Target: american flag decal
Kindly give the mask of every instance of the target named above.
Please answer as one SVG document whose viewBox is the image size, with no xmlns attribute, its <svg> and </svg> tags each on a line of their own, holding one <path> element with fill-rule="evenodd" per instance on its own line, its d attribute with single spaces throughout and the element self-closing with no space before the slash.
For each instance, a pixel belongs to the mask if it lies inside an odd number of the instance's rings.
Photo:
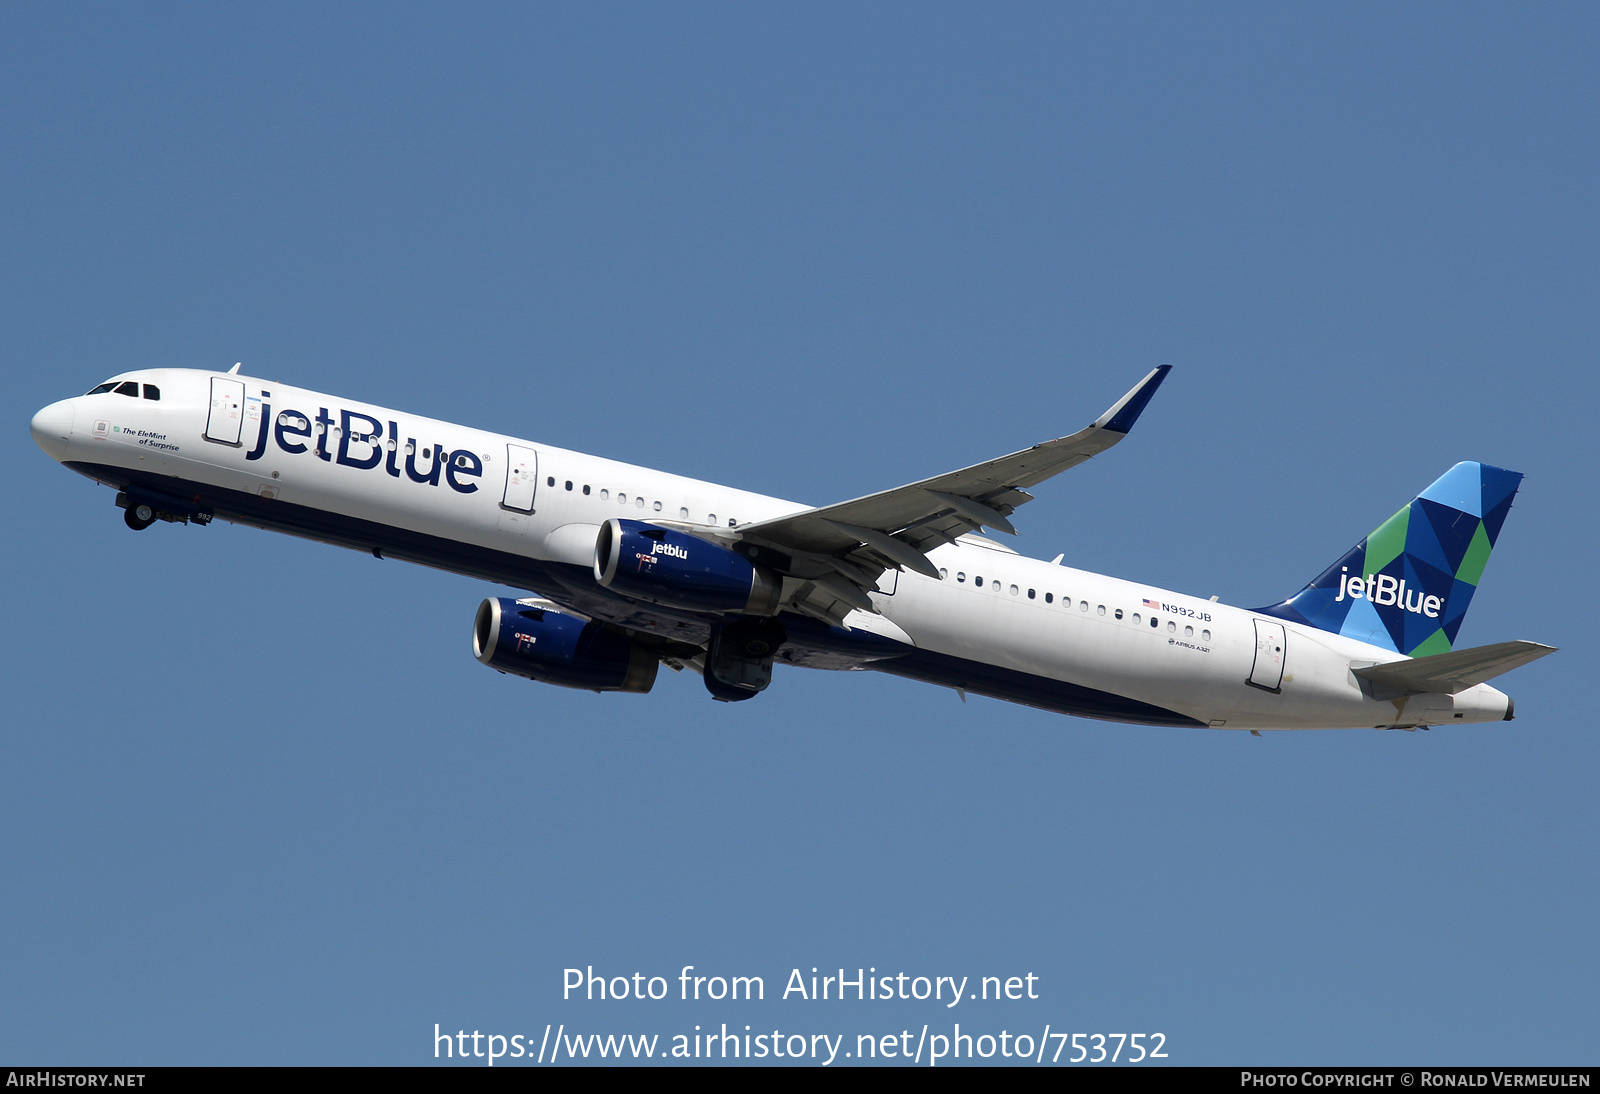
<svg viewBox="0 0 1600 1094">
<path fill-rule="evenodd" d="M 1160 603 L 1156 601 L 1144 598 L 1143 603 L 1145 607 L 1159 610 L 1160 607 Z"/>
</svg>

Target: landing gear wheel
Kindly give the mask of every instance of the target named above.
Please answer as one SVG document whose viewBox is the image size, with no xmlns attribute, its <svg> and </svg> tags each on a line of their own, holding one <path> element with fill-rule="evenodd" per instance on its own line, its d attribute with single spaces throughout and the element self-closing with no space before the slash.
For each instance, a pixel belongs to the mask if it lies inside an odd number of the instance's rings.
<svg viewBox="0 0 1600 1094">
<path fill-rule="evenodd" d="M 155 513 L 149 505 L 139 505 L 131 505 L 124 509 L 124 522 L 131 530 L 140 531 L 146 529 L 155 521 Z"/>
<path fill-rule="evenodd" d="M 735 702 L 750 698 L 770 685 L 774 652 L 788 638 L 782 626 L 775 619 L 745 618 L 713 632 L 709 645 L 703 677 L 708 690 L 718 701 Z"/>
</svg>

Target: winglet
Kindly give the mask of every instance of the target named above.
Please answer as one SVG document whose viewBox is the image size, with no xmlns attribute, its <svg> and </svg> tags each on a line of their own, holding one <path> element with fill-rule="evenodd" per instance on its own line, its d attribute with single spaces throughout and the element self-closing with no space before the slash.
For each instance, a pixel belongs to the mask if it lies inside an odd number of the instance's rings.
<svg viewBox="0 0 1600 1094">
<path fill-rule="evenodd" d="M 1172 366 L 1162 365 L 1153 370 L 1109 410 L 1093 423 L 1095 427 L 1124 434 L 1129 432 L 1164 379 Z"/>
</svg>

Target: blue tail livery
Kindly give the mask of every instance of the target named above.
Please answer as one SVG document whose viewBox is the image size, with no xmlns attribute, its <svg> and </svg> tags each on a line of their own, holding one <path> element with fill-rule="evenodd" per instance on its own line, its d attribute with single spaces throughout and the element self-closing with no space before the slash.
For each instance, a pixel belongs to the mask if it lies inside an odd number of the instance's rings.
<svg viewBox="0 0 1600 1094">
<path fill-rule="evenodd" d="M 1415 657 L 1450 652 L 1523 476 L 1518 472 L 1469 461 L 1458 463 L 1293 597 L 1260 611 Z"/>
</svg>

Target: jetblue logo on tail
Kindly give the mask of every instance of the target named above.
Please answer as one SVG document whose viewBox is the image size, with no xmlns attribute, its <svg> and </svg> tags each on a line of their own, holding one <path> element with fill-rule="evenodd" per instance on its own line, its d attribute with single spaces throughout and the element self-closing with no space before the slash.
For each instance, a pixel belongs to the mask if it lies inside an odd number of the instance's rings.
<svg viewBox="0 0 1600 1094">
<path fill-rule="evenodd" d="M 1347 576 L 1348 567 L 1341 567 L 1340 591 L 1334 602 L 1339 603 L 1348 598 L 1359 599 L 1365 596 L 1375 605 L 1393 605 L 1413 613 L 1437 619 L 1442 602 L 1439 596 L 1425 595 L 1419 590 L 1407 590 L 1405 578 L 1397 579 L 1387 574 L 1367 575 L 1365 579 Z"/>
<path fill-rule="evenodd" d="M 1365 538 L 1295 596 L 1262 612 L 1413 656 L 1448 652 L 1452 647 L 1522 478 L 1520 473 L 1468 461 L 1455 466 Z"/>
</svg>

